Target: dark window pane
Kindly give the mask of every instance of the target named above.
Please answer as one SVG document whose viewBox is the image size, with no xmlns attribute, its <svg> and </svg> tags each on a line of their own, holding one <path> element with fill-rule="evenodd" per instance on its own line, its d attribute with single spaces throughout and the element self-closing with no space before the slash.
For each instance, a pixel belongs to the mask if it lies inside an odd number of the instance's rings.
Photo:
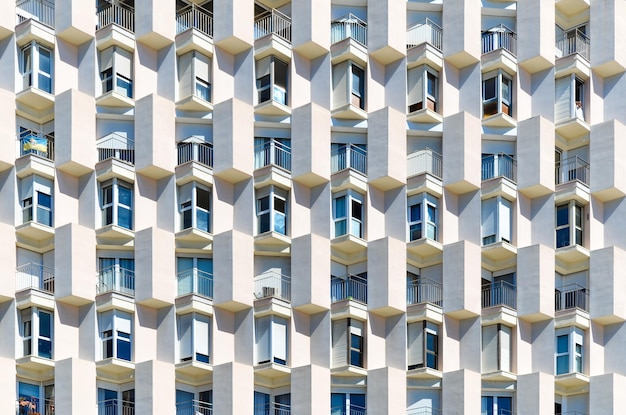
<svg viewBox="0 0 626 415">
<path fill-rule="evenodd" d="M 352 216 L 353 218 L 358 220 L 362 220 L 363 213 L 362 210 L 362 204 L 355 200 L 352 200 L 352 205 L 351 203 L 352 211 Z"/>
<path fill-rule="evenodd" d="M 569 223 L 568 216 L 568 205 L 564 205 L 562 206 L 557 207 L 557 221 L 556 225 L 557 227 L 566 225 Z"/>
<path fill-rule="evenodd" d="M 210 210 L 210 195 L 209 191 L 204 189 L 198 188 L 196 188 L 197 205 L 198 207 L 206 210 Z"/>
</svg>

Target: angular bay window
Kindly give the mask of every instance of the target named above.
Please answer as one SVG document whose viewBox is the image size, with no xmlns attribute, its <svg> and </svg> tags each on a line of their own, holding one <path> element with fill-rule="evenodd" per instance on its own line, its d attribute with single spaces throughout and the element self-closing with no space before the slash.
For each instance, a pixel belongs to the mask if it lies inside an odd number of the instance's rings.
<svg viewBox="0 0 626 415">
<path fill-rule="evenodd" d="M 257 235 L 267 232 L 276 232 L 283 235 L 287 235 L 288 201 L 288 192 L 271 184 L 269 187 L 257 190 L 256 197 Z"/>
<path fill-rule="evenodd" d="M 20 335 L 22 342 L 22 356 L 33 356 L 50 359 L 53 359 L 53 322 L 54 320 L 52 311 L 43 310 L 37 307 L 32 307 L 20 311 Z"/>
<path fill-rule="evenodd" d="M 268 101 L 274 101 L 283 105 L 288 105 L 288 64 L 274 56 L 271 55 L 256 61 L 256 74 L 257 102 L 259 104 Z"/>
<path fill-rule="evenodd" d="M 36 175 L 32 175 L 20 180 L 20 196 L 22 211 L 22 223 L 34 222 L 51 227 L 54 226 L 53 221 L 53 199 L 52 195 L 53 183 L 51 180 Z"/>
<path fill-rule="evenodd" d="M 192 228 L 198 229 L 207 232 L 211 233 L 211 190 L 207 187 L 193 181 L 178 187 L 180 222 L 180 230 Z"/>
<path fill-rule="evenodd" d="M 499 113 L 503 113 L 509 116 L 513 116 L 512 105 L 512 96 L 513 82 L 509 75 L 505 72 L 501 70 L 496 71 L 483 74 L 482 88 L 483 110 L 483 119 Z"/>
<path fill-rule="evenodd" d="M 211 341 L 211 317 L 194 312 L 177 316 L 177 328 L 179 352 L 179 362 L 196 361 L 204 363 L 211 363 L 210 359 Z"/>
<path fill-rule="evenodd" d="M 418 195 L 409 196 L 407 200 L 408 208 L 407 214 L 408 224 L 408 240 L 413 241 L 425 238 L 436 240 L 438 239 L 438 199 L 427 193 L 423 193 Z"/>
<path fill-rule="evenodd" d="M 578 372 L 579 373 L 584 373 L 584 333 L 580 328 L 574 327 L 569 327 L 556 330 L 555 347 L 555 374 L 558 375 Z"/>
<path fill-rule="evenodd" d="M 482 373 L 488 373 L 502 371 L 511 372 L 511 359 L 512 353 L 511 344 L 512 329 L 506 325 L 500 324 L 495 324 L 482 327 Z"/>
<path fill-rule="evenodd" d="M 259 365 L 269 363 L 284 365 L 288 365 L 288 331 L 289 323 L 287 319 L 273 315 L 261 317 L 255 319 L 255 364 Z"/>
<path fill-rule="evenodd" d="M 355 366 L 363 368 L 365 367 L 364 355 L 365 351 L 365 323 L 361 321 L 351 318 L 335 320 L 332 323 L 332 367 Z"/>
<path fill-rule="evenodd" d="M 407 76 L 408 108 L 408 114 L 426 108 L 437 113 L 439 107 L 438 102 L 439 92 L 438 94 L 439 74 L 440 73 L 427 65 L 422 65 L 408 70 Z"/>
<path fill-rule="evenodd" d="M 102 359 L 115 358 L 128 361 L 132 360 L 132 315 L 128 313 L 117 310 L 111 310 L 99 314 L 98 321 L 98 326 L 100 337 L 102 352 Z"/>
<path fill-rule="evenodd" d="M 35 41 L 32 41 L 23 47 L 20 52 L 20 67 L 23 80 L 22 88 L 25 89 L 31 87 L 53 94 L 52 81 L 52 74 L 53 56 L 51 50 Z"/>
<path fill-rule="evenodd" d="M 483 246 L 503 241 L 504 242 L 511 243 L 512 206 L 511 202 L 501 196 L 493 197 L 482 201 L 481 211 L 482 223 L 481 228 L 482 244 Z"/>
<path fill-rule="evenodd" d="M 338 237 L 343 235 L 348 234 L 364 239 L 364 217 L 363 196 L 350 189 L 333 195 L 333 210 L 334 232 L 334 237 Z"/>
<path fill-rule="evenodd" d="M 131 230 L 133 229 L 133 185 L 116 178 L 114 178 L 101 183 L 100 188 L 100 200 L 102 215 L 102 226 L 115 225 Z"/>
<path fill-rule="evenodd" d="M 572 200 L 571 202 L 557 206 L 556 209 L 556 248 L 559 248 L 574 245 L 583 245 L 583 219 L 584 211 L 582 206 Z"/>
<path fill-rule="evenodd" d="M 439 328 L 436 324 L 426 321 L 420 321 L 407 324 L 407 354 L 408 370 L 426 367 L 437 370 L 439 367 L 438 363 L 439 347 Z"/>
<path fill-rule="evenodd" d="M 184 99 L 191 96 L 197 97 L 207 102 L 211 102 L 212 98 L 211 89 L 211 59 L 197 51 L 191 51 L 178 57 L 178 70 L 179 92 L 179 99 Z"/>
<path fill-rule="evenodd" d="M 112 46 L 105 49 L 100 52 L 100 67 L 101 93 L 105 94 L 113 91 L 125 97 L 133 98 L 133 64 L 132 66 L 133 57 L 132 53 L 118 46 Z"/>
<path fill-rule="evenodd" d="M 344 107 L 348 104 L 365 111 L 365 70 L 352 61 L 348 60 L 334 65 L 332 70 L 333 86 L 333 109 Z"/>
<path fill-rule="evenodd" d="M 585 82 L 573 74 L 566 76 L 555 79 L 555 122 L 565 121 L 570 120 L 575 118 L 585 122 L 584 106 L 585 107 Z"/>
</svg>

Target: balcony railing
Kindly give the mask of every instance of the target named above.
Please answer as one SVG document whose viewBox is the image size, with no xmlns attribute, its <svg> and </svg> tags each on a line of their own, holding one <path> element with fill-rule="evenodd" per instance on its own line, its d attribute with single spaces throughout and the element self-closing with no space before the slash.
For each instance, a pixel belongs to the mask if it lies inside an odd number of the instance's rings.
<svg viewBox="0 0 626 415">
<path fill-rule="evenodd" d="M 20 156 L 32 154 L 42 157 L 49 160 L 54 161 L 54 137 L 42 133 L 34 130 L 26 130 L 19 133 L 18 138 L 20 149 Z"/>
<path fill-rule="evenodd" d="M 579 181 L 589 186 L 589 164 L 578 156 L 574 156 L 557 162 L 555 168 L 556 185 L 573 181 Z"/>
<path fill-rule="evenodd" d="M 191 28 L 195 29 L 211 37 L 213 36 L 213 16 L 211 12 L 195 4 L 192 4 L 177 11 L 176 18 L 176 33 L 179 34 Z"/>
<path fill-rule="evenodd" d="M 100 139 L 95 143 L 98 151 L 98 161 L 102 161 L 111 158 L 117 159 L 128 163 L 134 166 L 135 158 L 134 140 L 114 133 Z"/>
<path fill-rule="evenodd" d="M 194 161 L 209 167 L 213 167 L 213 146 L 211 143 L 199 142 L 180 142 L 177 144 L 178 160 L 178 165 L 180 165 L 192 161 Z"/>
<path fill-rule="evenodd" d="M 407 410 L 407 415 L 442 415 L 442 411 L 438 409 L 434 409 L 429 407 L 421 407 L 423 408 L 419 408 L 411 410 Z"/>
<path fill-rule="evenodd" d="M 177 277 L 178 296 L 193 294 L 199 295 L 211 299 L 213 298 L 213 276 L 211 273 L 195 268 L 190 269 L 178 272 Z"/>
<path fill-rule="evenodd" d="M 415 24 L 407 29 L 407 49 L 410 49 L 423 43 L 427 43 L 441 51 L 442 49 L 442 28 L 431 20 L 426 17 L 424 20 Z"/>
<path fill-rule="evenodd" d="M 120 265 L 113 265 L 100 270 L 99 271 L 98 276 L 97 293 L 100 294 L 111 292 L 119 293 L 129 296 L 134 297 L 135 293 L 135 279 L 134 270 L 127 269 L 119 266 Z"/>
<path fill-rule="evenodd" d="M 254 410 L 254 415 L 291 415 L 291 410 L 290 405 L 283 404 L 275 402 L 268 402 L 270 403 L 259 404 L 255 405 Z"/>
<path fill-rule="evenodd" d="M 367 173 L 367 152 L 364 148 L 349 144 L 341 146 L 331 154 L 331 173 L 335 173 L 347 169 L 351 169 L 366 175 Z"/>
<path fill-rule="evenodd" d="M 291 18 L 277 10 L 274 9 L 264 12 L 256 16 L 254 22 L 254 39 L 256 40 L 270 34 L 274 34 L 289 43 L 291 43 Z"/>
<path fill-rule="evenodd" d="M 54 415 L 55 413 L 54 399 L 41 399 L 37 397 L 21 397 L 18 401 L 16 415 Z"/>
<path fill-rule="evenodd" d="M 288 145 L 272 139 L 256 146 L 255 151 L 255 169 L 261 168 L 266 166 L 273 165 L 277 166 L 287 171 L 291 171 L 291 149 Z"/>
<path fill-rule="evenodd" d="M 411 177 L 426 173 L 430 174 L 442 180 L 442 170 L 443 166 L 442 155 L 430 149 L 425 149 L 412 153 L 407 156 L 407 177 Z"/>
<path fill-rule="evenodd" d="M 347 299 L 356 301 L 367 305 L 367 279 L 356 275 L 349 275 L 342 277 L 331 277 L 331 302 L 336 302 Z"/>
<path fill-rule="evenodd" d="M 358 43 L 367 48 L 367 24 L 354 15 L 350 14 L 336 21 L 331 23 L 331 44 L 336 43 L 348 38 L 352 38 Z"/>
<path fill-rule="evenodd" d="M 556 39 L 557 58 L 566 56 L 577 53 L 588 61 L 590 58 L 590 40 L 583 32 L 577 29 L 575 31 L 566 33 Z"/>
<path fill-rule="evenodd" d="M 487 308 L 491 307 L 504 306 L 508 307 L 512 309 L 516 309 L 516 286 L 505 281 L 492 282 L 494 283 L 484 284 L 482 287 L 482 308 Z"/>
<path fill-rule="evenodd" d="M 96 29 L 100 29 L 111 24 L 115 24 L 133 33 L 134 33 L 135 14 L 133 8 L 119 4 L 111 4 L 103 9 L 97 11 L 97 25 Z"/>
<path fill-rule="evenodd" d="M 274 297 L 284 300 L 288 302 L 291 300 L 291 276 L 283 275 L 272 271 L 268 271 L 254 278 L 254 292 L 255 298 L 259 299 L 263 298 Z"/>
<path fill-rule="evenodd" d="M 503 25 L 500 25 L 487 31 L 482 33 L 482 53 L 485 54 L 498 49 L 504 49 L 510 52 L 511 54 L 516 55 L 516 50 L 517 36 L 515 32 Z"/>
<path fill-rule="evenodd" d="M 331 408 L 331 414 L 336 415 L 367 415 L 367 411 L 366 408 L 364 408 L 354 405 L 349 405 L 351 406 L 347 409 L 344 407 L 335 407 Z"/>
<path fill-rule="evenodd" d="M 28 264 L 21 265 L 16 268 L 16 291 L 19 291 L 29 289 L 34 289 L 50 293 L 54 293 L 54 268 L 34 263 L 26 263 Z"/>
<path fill-rule="evenodd" d="M 482 179 L 483 181 L 498 177 L 505 177 L 514 182 L 516 182 L 516 176 L 517 164 L 515 159 L 510 155 L 499 153 L 500 154 L 489 155 L 482 158 Z"/>
<path fill-rule="evenodd" d="M 421 278 L 417 281 L 407 283 L 407 305 L 411 305 L 428 303 L 436 305 L 440 307 L 442 306 L 442 285 L 436 281 L 426 278 Z"/>
<path fill-rule="evenodd" d="M 98 415 L 135 415 L 135 402 L 129 402 L 116 399 L 108 399 L 110 400 L 98 401 Z"/>
<path fill-rule="evenodd" d="M 586 288 L 578 284 L 572 284 L 564 286 L 555 289 L 555 311 L 571 309 L 577 308 L 586 311 L 588 310 L 589 292 Z"/>
<path fill-rule="evenodd" d="M 213 415 L 212 405 L 211 403 L 194 400 L 192 401 L 182 402 L 176 404 L 176 415 Z"/>
<path fill-rule="evenodd" d="M 16 13 L 18 18 L 18 22 L 21 23 L 26 20 L 31 19 L 38 21 L 54 29 L 55 21 L 55 11 L 54 2 L 51 2 L 43 0 L 18 0 L 16 4 Z"/>
</svg>

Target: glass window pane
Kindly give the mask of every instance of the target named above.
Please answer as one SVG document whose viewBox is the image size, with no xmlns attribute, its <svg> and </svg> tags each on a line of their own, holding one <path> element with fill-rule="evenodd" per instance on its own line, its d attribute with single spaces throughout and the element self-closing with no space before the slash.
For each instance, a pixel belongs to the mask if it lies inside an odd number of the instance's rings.
<svg viewBox="0 0 626 415">
<path fill-rule="evenodd" d="M 196 227 L 201 230 L 208 232 L 210 232 L 210 213 L 206 211 L 200 210 L 199 209 L 196 213 Z M 190 211 L 190 215 L 191 217 L 191 213 Z"/>
<path fill-rule="evenodd" d="M 268 232 L 270 229 L 270 215 L 269 213 L 265 213 L 260 215 L 259 216 L 259 227 L 258 232 L 261 233 Z"/>
<path fill-rule="evenodd" d="M 200 188 L 196 188 L 196 203 L 198 207 L 206 210 L 210 210 L 210 194 L 208 190 Z"/>
<path fill-rule="evenodd" d="M 412 241 L 417 240 L 422 238 L 422 223 L 417 223 L 419 224 L 415 224 L 411 225 L 409 230 L 410 236 L 410 240 Z"/>
<path fill-rule="evenodd" d="M 557 353 L 567 353 L 569 350 L 569 341 L 568 343 L 569 336 L 567 335 L 562 335 L 557 337 Z"/>
<path fill-rule="evenodd" d="M 118 186 L 118 200 L 120 204 L 127 206 L 132 206 L 132 190 L 123 186 Z"/>
<path fill-rule="evenodd" d="M 284 235 L 286 235 L 286 219 L 285 215 L 281 213 L 275 212 L 274 215 L 274 231 Z"/>
<path fill-rule="evenodd" d="M 557 214 L 556 223 L 557 227 L 562 226 L 568 225 L 569 223 L 568 212 L 569 212 L 567 204 L 562 206 L 558 206 L 557 209 Z"/>
<path fill-rule="evenodd" d="M 38 353 L 39 357 L 50 359 L 52 359 L 52 342 L 49 340 L 40 338 L 39 340 L 38 338 Z"/>
<path fill-rule="evenodd" d="M 496 78 L 492 78 L 484 81 L 483 82 L 483 96 L 484 100 L 496 99 Z"/>
<path fill-rule="evenodd" d="M 44 73 L 49 74 L 51 73 L 51 55 L 50 51 L 40 47 L 39 50 L 39 70 Z"/>
<path fill-rule="evenodd" d="M 265 211 L 269 210 L 270 202 L 269 196 L 264 196 L 266 197 L 259 198 L 257 202 L 257 209 L 259 213 Z"/>
<path fill-rule="evenodd" d="M 345 195 L 334 199 L 335 207 L 335 218 L 342 218 L 346 216 L 346 215 Z"/>
<path fill-rule="evenodd" d="M 557 365 L 556 373 L 557 375 L 567 373 L 569 373 L 569 358 L 568 354 L 563 356 L 558 356 L 556 361 Z"/>
<path fill-rule="evenodd" d="M 412 222 L 421 220 L 421 203 L 419 203 L 414 205 L 410 206 L 409 213 L 409 221 Z"/>
<path fill-rule="evenodd" d="M 351 202 L 352 214 L 352 218 L 356 219 L 360 221 L 362 220 L 363 212 L 363 208 L 361 203 L 353 199 Z"/>
<path fill-rule="evenodd" d="M 120 206 L 119 208 L 118 206 L 118 225 L 121 227 L 128 229 L 132 229 L 132 214 L 131 210 Z"/>
<path fill-rule="evenodd" d="M 335 222 L 335 237 L 339 236 L 344 235 L 347 233 L 347 228 L 346 230 L 347 224 L 347 220 L 343 219 L 345 220 L 340 220 Z"/>
<path fill-rule="evenodd" d="M 117 358 L 124 360 L 131 361 L 131 342 L 127 340 L 123 340 L 118 338 L 117 343 Z M 118 336 L 125 335 L 129 337 L 129 335 L 125 333 L 118 332 Z"/>
<path fill-rule="evenodd" d="M 51 331 L 52 323 L 51 314 L 41 311 L 39 313 L 39 335 L 42 337 L 51 338 Z"/>
<path fill-rule="evenodd" d="M 274 210 L 278 212 L 285 213 L 286 213 L 286 201 L 280 198 L 276 197 L 274 197 Z"/>
<path fill-rule="evenodd" d="M 558 248 L 571 245 L 570 244 L 570 236 L 569 227 L 568 227 L 556 231 L 556 247 Z"/>
<path fill-rule="evenodd" d="M 37 192 L 38 202 L 39 205 L 45 207 L 49 209 L 51 209 L 52 205 L 51 204 L 51 196 L 47 194 L 41 192 Z"/>
</svg>

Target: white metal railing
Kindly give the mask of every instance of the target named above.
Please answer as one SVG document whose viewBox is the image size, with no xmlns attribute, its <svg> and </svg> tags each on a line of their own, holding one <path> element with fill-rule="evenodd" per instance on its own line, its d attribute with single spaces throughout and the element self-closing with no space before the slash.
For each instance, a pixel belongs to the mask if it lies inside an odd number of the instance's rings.
<svg viewBox="0 0 626 415">
<path fill-rule="evenodd" d="M 410 410 L 407 410 L 407 415 L 442 415 L 442 411 L 441 410 L 428 407 L 423 407 L 419 408 Z"/>
<path fill-rule="evenodd" d="M 572 284 L 564 286 L 555 289 L 555 311 L 577 308 L 584 310 L 588 310 L 589 294 L 589 290 L 578 284 Z"/>
<path fill-rule="evenodd" d="M 583 32 L 577 29 L 575 31 L 564 34 L 556 39 L 556 43 L 557 57 L 562 57 L 577 53 L 587 60 L 590 60 L 590 40 Z"/>
<path fill-rule="evenodd" d="M 514 182 L 516 181 L 516 171 L 517 167 L 516 160 L 510 155 L 501 153 L 485 156 L 482 160 L 481 177 L 483 181 L 498 177 L 505 177 Z"/>
<path fill-rule="evenodd" d="M 19 291 L 29 289 L 35 289 L 46 292 L 54 293 L 54 268 L 34 263 L 27 263 L 16 268 L 16 291 Z"/>
<path fill-rule="evenodd" d="M 195 29 L 211 37 L 213 36 L 213 16 L 211 12 L 195 4 L 192 4 L 177 11 L 176 20 L 176 33 L 178 34 L 191 28 Z"/>
<path fill-rule="evenodd" d="M 256 299 L 271 297 L 275 297 L 287 301 L 291 301 L 291 277 L 273 271 L 269 271 L 255 277 L 254 282 L 254 294 Z"/>
<path fill-rule="evenodd" d="M 134 402 L 130 402 L 124 401 L 117 399 L 107 399 L 109 400 L 99 401 L 98 404 L 98 415 L 135 415 L 135 406 Z"/>
<path fill-rule="evenodd" d="M 177 144 L 178 160 L 178 165 L 180 165 L 191 161 L 195 161 L 209 167 L 213 167 L 213 146 L 211 143 L 199 142 L 180 142 Z"/>
<path fill-rule="evenodd" d="M 54 29 L 55 21 L 55 10 L 54 3 L 46 0 L 18 0 L 16 4 L 16 12 L 19 23 L 31 19 L 38 21 Z"/>
<path fill-rule="evenodd" d="M 116 264 L 99 270 L 98 275 L 97 293 L 100 294 L 110 292 L 115 292 L 134 297 L 135 293 L 135 279 L 134 270 L 126 269 Z"/>
<path fill-rule="evenodd" d="M 343 277 L 331 277 L 331 302 L 335 302 L 347 299 L 354 300 L 367 305 L 367 279 L 356 275 L 348 275 Z"/>
<path fill-rule="evenodd" d="M 291 43 L 291 18 L 277 10 L 273 9 L 256 15 L 254 22 L 254 38 L 255 40 L 270 34 L 274 34 L 288 42 Z"/>
<path fill-rule="evenodd" d="M 426 278 L 421 278 L 417 281 L 407 283 L 407 305 L 411 305 L 427 303 L 433 304 L 442 307 L 442 285 L 436 281 Z"/>
<path fill-rule="evenodd" d="M 366 408 L 363 408 L 359 406 L 353 405 L 349 405 L 351 406 L 347 409 L 343 407 L 335 407 L 331 408 L 331 414 L 336 415 L 367 415 L 367 411 Z"/>
<path fill-rule="evenodd" d="M 254 410 L 254 415 L 291 415 L 291 409 L 290 405 L 273 402 L 269 402 L 267 403 L 259 404 L 255 405 Z"/>
<path fill-rule="evenodd" d="M 556 162 L 555 171 L 556 184 L 566 183 L 572 181 L 579 181 L 589 186 L 589 164 L 578 156 L 575 156 L 564 159 L 559 162 Z"/>
<path fill-rule="evenodd" d="M 257 145 L 255 149 L 255 169 L 261 168 L 270 165 L 274 165 L 280 167 L 285 170 L 291 171 L 291 151 L 290 146 L 273 139 Z"/>
<path fill-rule="evenodd" d="M 506 306 L 513 309 L 516 309 L 516 286 L 505 281 L 498 281 L 482 285 L 482 308 L 486 308 L 500 306 Z"/>
<path fill-rule="evenodd" d="M 426 17 L 425 19 L 413 25 L 407 29 L 407 38 L 406 43 L 408 49 L 415 47 L 423 43 L 427 43 L 441 51 L 442 49 L 442 37 L 443 31 L 441 27 Z"/>
<path fill-rule="evenodd" d="M 347 169 L 351 169 L 359 172 L 365 175 L 367 174 L 367 152 L 364 148 L 349 144 L 341 146 L 331 154 L 331 173 L 335 173 Z"/>
<path fill-rule="evenodd" d="M 430 174 L 442 180 L 442 172 L 443 164 L 442 155 L 428 148 L 424 150 L 420 150 L 410 154 L 407 157 L 407 177 L 412 177 L 424 173 Z"/>
<path fill-rule="evenodd" d="M 499 49 L 504 49 L 510 52 L 511 54 L 516 55 L 517 36 L 515 32 L 503 25 L 499 25 L 494 28 L 482 33 L 482 53 L 484 54 Z"/>
<path fill-rule="evenodd" d="M 113 158 L 127 162 L 134 165 L 135 157 L 134 140 L 114 133 L 100 139 L 95 143 L 98 151 L 98 161 L 102 161 L 111 158 Z"/>
<path fill-rule="evenodd" d="M 133 9 L 127 6 L 123 6 L 120 4 L 112 4 L 101 10 L 97 11 L 97 25 L 96 29 L 100 29 L 108 25 L 115 24 L 129 31 L 134 33 L 135 14 Z"/>
<path fill-rule="evenodd" d="M 212 299 L 213 297 L 213 276 L 211 273 L 195 268 L 190 269 L 178 272 L 176 277 L 178 290 L 178 296 L 187 295 L 192 293 Z"/>
<path fill-rule="evenodd" d="M 210 403 L 197 400 L 193 400 L 184 402 L 176 403 L 176 415 L 213 415 L 212 404 Z"/>
<path fill-rule="evenodd" d="M 350 14 L 336 21 L 331 23 L 331 45 L 345 39 L 351 38 L 363 46 L 367 48 L 367 24 L 353 14 Z"/>
<path fill-rule="evenodd" d="M 50 136 L 38 131 L 32 130 L 26 130 L 20 132 L 18 135 L 18 140 L 20 144 L 20 156 L 32 154 L 42 157 L 49 160 L 54 161 L 54 137 Z"/>
</svg>

